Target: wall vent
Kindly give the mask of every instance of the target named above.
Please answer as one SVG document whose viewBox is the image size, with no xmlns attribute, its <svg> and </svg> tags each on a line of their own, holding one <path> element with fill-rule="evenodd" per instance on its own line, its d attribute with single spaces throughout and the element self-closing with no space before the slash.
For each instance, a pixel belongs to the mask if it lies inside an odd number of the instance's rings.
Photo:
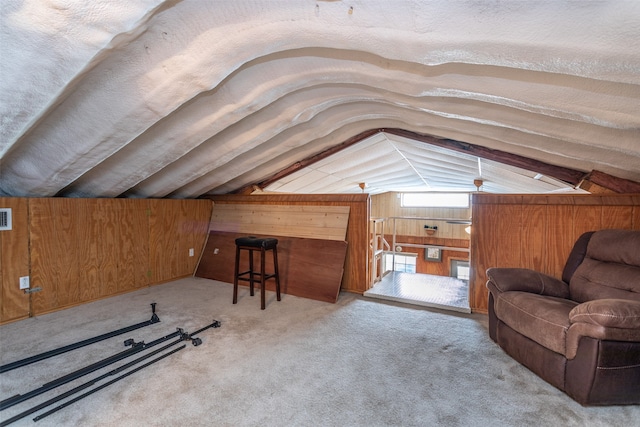
<svg viewBox="0 0 640 427">
<path fill-rule="evenodd" d="M 11 208 L 0 208 L 0 231 L 8 230 L 12 230 L 12 225 Z"/>
</svg>

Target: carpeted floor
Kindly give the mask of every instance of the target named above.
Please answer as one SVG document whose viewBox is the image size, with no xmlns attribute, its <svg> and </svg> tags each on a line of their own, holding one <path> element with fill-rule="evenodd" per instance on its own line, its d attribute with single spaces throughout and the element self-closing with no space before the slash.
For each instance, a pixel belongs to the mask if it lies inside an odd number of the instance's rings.
<svg viewBox="0 0 640 427">
<path fill-rule="evenodd" d="M 368 297 L 449 310 L 466 313 L 471 313 L 469 302 L 469 287 L 467 282 L 451 277 L 401 272 L 389 272 L 374 286 L 365 292 L 364 296 Z"/>
<path fill-rule="evenodd" d="M 222 327 L 201 332 L 202 346 L 190 346 L 34 424 L 30 416 L 11 424 L 19 426 L 453 426 L 634 426 L 640 419 L 640 406 L 584 408 L 509 358 L 487 337 L 487 316 L 449 312 L 370 299 L 343 292 L 335 305 L 285 295 L 279 303 L 272 292 L 267 295 L 267 310 L 260 311 L 259 294 L 251 299 L 246 288 L 241 290 L 238 304 L 231 305 L 232 285 L 204 279 L 188 278 L 0 327 L 1 364 L 149 319 L 151 302 L 156 302 L 160 323 L 0 375 L 0 400 L 33 390 L 68 373 L 123 350 L 126 337 L 149 342 L 183 327 L 188 333 L 219 319 Z M 2 421 L 74 386 L 130 360 L 126 360 L 0 412 Z"/>
</svg>

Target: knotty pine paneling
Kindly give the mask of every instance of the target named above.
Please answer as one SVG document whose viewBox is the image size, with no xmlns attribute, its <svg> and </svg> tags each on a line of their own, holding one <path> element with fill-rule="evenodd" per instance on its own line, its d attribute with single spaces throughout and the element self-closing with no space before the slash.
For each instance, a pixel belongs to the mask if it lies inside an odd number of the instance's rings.
<svg viewBox="0 0 640 427">
<path fill-rule="evenodd" d="M 24 198 L 0 198 L 0 208 L 12 208 L 12 230 L 0 231 L 0 323 L 26 318 L 29 314 L 29 296 L 19 289 L 19 277 L 29 276 L 29 245 L 28 200 Z"/>
<path fill-rule="evenodd" d="M 369 229 L 370 201 L 369 194 L 315 195 L 286 194 L 252 195 L 247 196 L 239 195 L 222 195 L 209 197 L 216 205 L 234 203 L 272 205 L 321 206 L 349 206 L 350 210 L 346 236 L 346 240 L 348 244 L 341 289 L 350 292 L 362 293 L 369 288 Z"/>
<path fill-rule="evenodd" d="M 472 276 L 470 294 L 471 309 L 478 312 L 487 312 L 486 269 L 490 267 L 519 267 L 533 269 L 560 278 L 568 255 L 577 238 L 584 232 L 610 228 L 635 229 L 640 231 L 640 195 L 509 195 L 475 194 L 473 198 L 473 227 L 471 237 L 471 256 Z"/>
</svg>

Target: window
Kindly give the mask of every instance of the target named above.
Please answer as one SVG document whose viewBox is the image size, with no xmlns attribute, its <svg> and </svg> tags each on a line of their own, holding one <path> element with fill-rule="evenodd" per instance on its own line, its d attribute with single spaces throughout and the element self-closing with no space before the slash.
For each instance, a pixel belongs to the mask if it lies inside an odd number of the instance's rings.
<svg viewBox="0 0 640 427">
<path fill-rule="evenodd" d="M 469 281 L 470 275 L 470 267 L 468 261 L 458 260 L 450 260 L 451 270 L 451 276 L 465 281 Z"/>
<path fill-rule="evenodd" d="M 383 267 L 384 271 L 395 270 L 393 271 L 412 273 L 416 273 L 416 268 L 417 254 L 403 254 L 401 255 L 396 253 L 394 263 L 394 257 L 393 253 L 385 253 L 384 258 L 384 265 Z"/>
<path fill-rule="evenodd" d="M 402 193 L 401 200 L 402 207 L 420 207 L 443 208 L 469 208 L 470 201 L 469 193 L 443 193 L 434 192 L 430 193 Z"/>
</svg>

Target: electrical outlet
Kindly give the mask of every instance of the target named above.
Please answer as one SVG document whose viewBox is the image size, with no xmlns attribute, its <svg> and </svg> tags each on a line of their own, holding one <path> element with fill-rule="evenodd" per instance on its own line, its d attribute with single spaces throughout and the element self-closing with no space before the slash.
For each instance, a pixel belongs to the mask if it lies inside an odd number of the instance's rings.
<svg viewBox="0 0 640 427">
<path fill-rule="evenodd" d="M 22 276 L 24 277 L 20 277 L 19 282 L 20 289 L 29 289 L 30 285 L 30 283 L 29 276 Z"/>
<path fill-rule="evenodd" d="M 194 255 L 194 248 L 190 248 L 189 251 L 189 257 L 193 257 Z"/>
</svg>

